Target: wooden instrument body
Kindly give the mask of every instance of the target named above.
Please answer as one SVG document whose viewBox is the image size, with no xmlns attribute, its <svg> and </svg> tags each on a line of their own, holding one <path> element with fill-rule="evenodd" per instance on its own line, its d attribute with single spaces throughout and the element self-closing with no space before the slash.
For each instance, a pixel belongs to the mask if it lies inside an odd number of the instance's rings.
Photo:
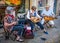
<svg viewBox="0 0 60 43">
<path fill-rule="evenodd" d="M 40 22 L 40 18 L 35 17 L 31 17 L 31 21 L 35 23 Z"/>
<path fill-rule="evenodd" d="M 54 19 L 56 18 L 49 16 L 44 16 L 45 21 L 55 20 Z"/>
</svg>

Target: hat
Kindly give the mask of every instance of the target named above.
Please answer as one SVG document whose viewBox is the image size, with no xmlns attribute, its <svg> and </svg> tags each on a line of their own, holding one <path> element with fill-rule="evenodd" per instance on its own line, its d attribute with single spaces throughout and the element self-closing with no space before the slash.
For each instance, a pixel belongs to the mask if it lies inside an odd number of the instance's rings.
<svg viewBox="0 0 60 43">
<path fill-rule="evenodd" d="M 50 5 L 46 5 L 45 7 L 50 7 Z"/>
<path fill-rule="evenodd" d="M 14 9 L 13 7 L 9 6 L 5 9 L 10 11 Z"/>
</svg>

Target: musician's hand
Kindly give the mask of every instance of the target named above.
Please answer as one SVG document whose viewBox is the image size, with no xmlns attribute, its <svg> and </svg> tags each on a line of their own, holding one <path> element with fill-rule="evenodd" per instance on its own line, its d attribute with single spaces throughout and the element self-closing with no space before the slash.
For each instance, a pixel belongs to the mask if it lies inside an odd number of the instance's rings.
<svg viewBox="0 0 60 43">
<path fill-rule="evenodd" d="M 44 17 L 48 15 L 43 14 L 42 16 Z"/>
<path fill-rule="evenodd" d="M 55 18 L 55 16 L 51 16 L 54 18 Z"/>
<path fill-rule="evenodd" d="M 34 20 L 34 17 L 31 17 L 30 20 Z"/>
<path fill-rule="evenodd" d="M 38 18 L 39 21 L 41 18 Z"/>
<path fill-rule="evenodd" d="M 30 19 L 31 21 L 31 18 Z"/>
<path fill-rule="evenodd" d="M 16 22 L 12 22 L 12 25 L 16 25 L 17 23 Z"/>
</svg>

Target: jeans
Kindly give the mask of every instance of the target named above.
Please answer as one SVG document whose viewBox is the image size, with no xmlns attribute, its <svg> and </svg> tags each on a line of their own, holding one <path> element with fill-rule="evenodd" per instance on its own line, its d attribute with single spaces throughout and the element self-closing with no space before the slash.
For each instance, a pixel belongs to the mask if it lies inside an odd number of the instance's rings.
<svg viewBox="0 0 60 43">
<path fill-rule="evenodd" d="M 11 32 L 16 31 L 18 31 L 18 35 L 21 36 L 22 36 L 23 31 L 24 27 L 22 24 L 20 25 L 18 25 L 14 26 Z"/>
<path fill-rule="evenodd" d="M 31 20 L 27 19 L 25 22 L 29 23 L 31 27 L 32 31 L 34 27 L 34 24 Z"/>
<path fill-rule="evenodd" d="M 26 21 L 30 24 L 32 29 L 34 28 L 34 24 L 31 20 L 27 19 Z M 42 31 L 44 28 L 44 26 L 39 22 L 35 23 L 41 28 Z"/>
<path fill-rule="evenodd" d="M 35 23 L 41 28 L 42 31 L 44 28 L 44 26 L 39 22 Z"/>
</svg>

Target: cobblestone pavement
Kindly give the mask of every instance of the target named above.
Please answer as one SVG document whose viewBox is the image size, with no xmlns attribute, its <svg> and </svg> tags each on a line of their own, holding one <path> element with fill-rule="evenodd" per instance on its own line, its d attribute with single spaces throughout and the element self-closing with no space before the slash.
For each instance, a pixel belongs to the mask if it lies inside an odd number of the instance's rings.
<svg viewBox="0 0 60 43">
<path fill-rule="evenodd" d="M 60 43 L 59 40 L 60 42 L 60 18 L 59 16 L 57 20 L 55 20 L 56 28 L 48 28 L 47 30 L 49 34 L 48 35 L 44 34 L 41 30 L 35 32 L 35 36 L 34 39 L 25 39 L 24 42 L 20 42 L 9 40 L 4 40 L 4 38 L 2 34 L 0 34 L 0 43 Z M 40 39 L 42 38 L 45 38 L 45 40 Z M 0 33 L 2 31 L 4 31 L 0 29 Z"/>
</svg>

